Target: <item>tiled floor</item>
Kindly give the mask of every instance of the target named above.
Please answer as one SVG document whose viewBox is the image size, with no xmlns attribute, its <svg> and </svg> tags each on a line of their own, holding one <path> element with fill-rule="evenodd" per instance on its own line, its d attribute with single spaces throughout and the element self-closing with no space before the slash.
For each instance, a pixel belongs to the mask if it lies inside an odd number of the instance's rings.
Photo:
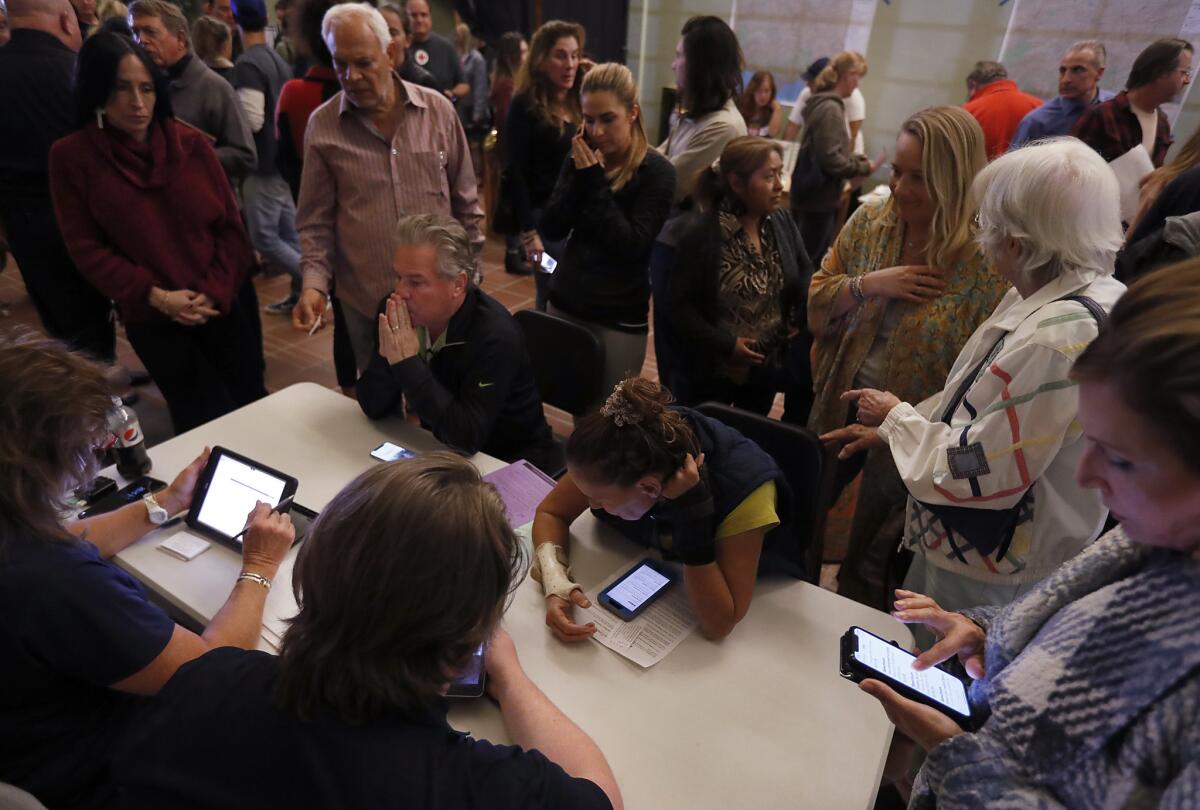
<svg viewBox="0 0 1200 810">
<path fill-rule="evenodd" d="M 298 382 L 309 381 L 337 389 L 332 362 L 332 330 L 324 329 L 311 337 L 292 328 L 290 318 L 263 313 L 262 317 L 267 389 L 274 392 Z M 531 277 L 509 275 L 503 271 L 504 241 L 492 236 L 483 251 L 484 290 L 514 312 L 534 305 L 534 285 Z M 21 326 L 40 331 L 40 322 L 27 296 L 15 264 L 10 260 L 0 277 L 0 329 Z M 153 384 L 139 389 L 140 401 L 134 406 L 150 446 L 173 436 L 165 401 Z M 255 281 L 260 303 L 266 305 L 287 295 L 289 283 L 286 275 L 271 277 L 259 276 Z M 568 414 L 547 406 L 546 413 L 553 429 L 561 435 L 569 435 L 573 422 Z M 118 361 L 127 367 L 140 369 L 141 365 L 123 333 L 118 334 Z M 842 535 L 848 525 L 846 505 L 840 504 L 830 515 L 830 535 Z M 647 378 L 658 379 L 652 338 L 642 372 Z M 822 584 L 829 587 L 836 572 L 836 565 L 826 565 L 823 570 Z M 832 536 L 826 539 L 834 547 L 844 547 Z M 773 415 L 778 417 L 781 408 L 777 402 Z"/>
</svg>

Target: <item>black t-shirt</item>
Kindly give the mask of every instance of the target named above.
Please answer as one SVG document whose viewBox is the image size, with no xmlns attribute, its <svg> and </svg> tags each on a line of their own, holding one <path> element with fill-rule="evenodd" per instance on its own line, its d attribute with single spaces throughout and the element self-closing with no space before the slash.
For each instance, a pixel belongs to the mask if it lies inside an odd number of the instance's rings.
<svg viewBox="0 0 1200 810">
<path fill-rule="evenodd" d="M 101 806 L 108 797 L 108 757 L 114 740 L 119 736 L 140 699 L 107 687 L 139 671 L 160 654 L 170 640 L 175 624 L 161 609 L 149 602 L 137 580 L 100 557 L 96 547 L 86 542 L 57 542 L 24 535 L 0 541 L 0 706 L 0 781 L 17 784 L 53 808 Z"/>
<path fill-rule="evenodd" d="M 389 717 L 354 727 L 329 714 L 305 723 L 273 706 L 271 694 L 278 670 L 278 658 L 265 653 L 221 647 L 183 666 L 138 719 L 114 756 L 113 775 L 126 807 L 187 809 L 338 808 L 409 808 L 578 809 L 612 807 L 599 787 L 587 780 L 573 778 L 538 752 L 476 740 L 449 728 L 443 700 L 421 718 Z"/>
<path fill-rule="evenodd" d="M 444 37 L 432 32 L 424 43 L 413 42 L 406 57 L 432 74 L 438 83 L 437 89 L 444 91 L 449 90 L 465 81 L 460 60 L 452 43 Z"/>
<path fill-rule="evenodd" d="M 75 130 L 76 126 L 73 86 L 73 76 L 76 54 L 51 34 L 31 29 L 20 28 L 13 30 L 11 41 L 0 50 L 0 98 L 4 99 L 4 114 L 0 116 L 0 196 L 36 196 L 49 198 L 48 172 L 48 154 L 51 144 Z"/>
</svg>

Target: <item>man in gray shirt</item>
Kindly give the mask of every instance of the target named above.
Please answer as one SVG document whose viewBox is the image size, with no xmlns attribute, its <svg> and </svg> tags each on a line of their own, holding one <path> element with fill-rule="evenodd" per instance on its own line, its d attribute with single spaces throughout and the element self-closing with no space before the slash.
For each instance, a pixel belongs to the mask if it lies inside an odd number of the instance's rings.
<svg viewBox="0 0 1200 810">
<path fill-rule="evenodd" d="M 438 88 L 453 102 L 470 92 L 470 87 L 465 80 L 458 54 L 450 40 L 432 31 L 432 19 L 429 4 L 424 0 L 409 0 L 406 6 L 412 26 L 412 41 L 408 56 L 416 64 L 433 74 L 438 83 Z"/>
<path fill-rule="evenodd" d="M 253 136 L 232 87 L 191 53 L 187 21 L 179 7 L 166 0 L 134 0 L 129 9 L 130 25 L 138 42 L 156 64 L 166 72 L 170 81 L 171 101 L 176 118 L 208 135 L 212 140 L 218 159 L 232 184 L 255 169 L 257 159 Z"/>
<path fill-rule="evenodd" d="M 242 29 L 245 51 L 236 61 L 234 72 L 234 87 L 254 137 L 258 160 L 256 169 L 243 182 L 243 207 L 251 240 L 258 251 L 267 259 L 285 269 L 292 278 L 291 292 L 287 297 L 266 307 L 268 314 L 290 315 L 301 289 L 299 240 L 295 223 L 296 213 L 289 185 L 280 174 L 276 162 L 278 143 L 275 130 L 275 108 L 283 86 L 291 77 L 291 70 L 283 58 L 266 44 L 267 9 L 263 0 L 233 0 L 237 25 Z"/>
</svg>

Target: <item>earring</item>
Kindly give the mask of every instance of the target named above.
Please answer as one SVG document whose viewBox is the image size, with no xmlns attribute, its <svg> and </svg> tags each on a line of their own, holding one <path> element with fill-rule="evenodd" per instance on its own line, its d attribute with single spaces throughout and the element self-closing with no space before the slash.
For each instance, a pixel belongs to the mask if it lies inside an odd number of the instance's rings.
<svg viewBox="0 0 1200 810">
<path fill-rule="evenodd" d="M 103 109 L 98 107 L 95 111 L 97 125 L 99 129 L 104 129 L 104 113 Z"/>
</svg>

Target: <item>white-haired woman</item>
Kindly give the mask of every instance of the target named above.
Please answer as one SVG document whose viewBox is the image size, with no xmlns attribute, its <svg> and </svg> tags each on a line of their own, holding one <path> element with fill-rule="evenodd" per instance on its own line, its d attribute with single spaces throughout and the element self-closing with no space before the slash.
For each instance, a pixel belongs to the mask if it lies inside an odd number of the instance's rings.
<svg viewBox="0 0 1200 810">
<path fill-rule="evenodd" d="M 850 390 L 843 397 L 857 401 L 860 423 L 826 434 L 825 439 L 845 442 L 843 457 L 879 445 L 887 445 L 909 494 L 904 542 L 915 554 L 904 588 L 931 596 L 946 610 L 1010 603 L 1100 535 L 1107 513 L 1099 494 L 1080 487 L 1073 474 L 1085 449 L 1077 419 L 1079 391 L 1068 375 L 1073 361 L 1097 335 L 1099 325 L 1125 288 L 1111 276 L 1115 253 L 1122 243 L 1117 180 L 1099 155 L 1074 138 L 1062 138 L 1017 150 L 994 161 L 977 176 L 973 191 L 979 202 L 980 243 L 1013 287 L 961 351 L 941 392 L 914 406 L 876 389 Z"/>
</svg>

